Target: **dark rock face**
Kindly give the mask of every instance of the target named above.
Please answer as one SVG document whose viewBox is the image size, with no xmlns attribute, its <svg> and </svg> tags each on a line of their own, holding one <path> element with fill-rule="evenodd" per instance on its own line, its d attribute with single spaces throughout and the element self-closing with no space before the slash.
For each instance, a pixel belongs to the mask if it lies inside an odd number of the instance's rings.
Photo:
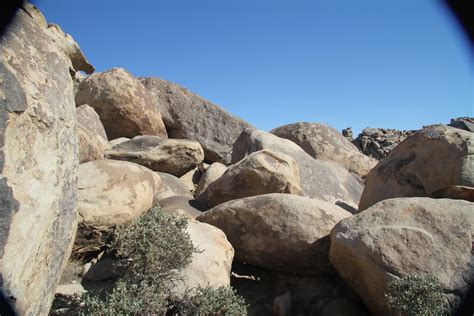
<svg viewBox="0 0 474 316">
<path fill-rule="evenodd" d="M 472 117 L 458 117 L 460 118 L 451 119 L 451 121 L 448 125 L 453 127 L 465 130 L 470 132 L 474 132 L 474 118 Z"/>
<path fill-rule="evenodd" d="M 161 113 L 170 138 L 189 139 L 198 141 L 203 147 L 205 154 L 205 160 L 209 162 L 223 162 L 227 164 L 230 162 L 230 154 L 233 145 L 238 136 L 244 129 L 252 126 L 241 119 L 230 114 L 220 107 L 177 85 L 167 81 L 156 78 L 141 78 L 140 80 L 152 95 L 155 104 Z"/>
<path fill-rule="evenodd" d="M 373 128 L 366 128 L 354 140 L 350 139 L 355 146 L 364 154 L 370 157 L 380 160 L 387 156 L 395 147 L 405 139 L 417 131 L 402 131 L 393 129 Z"/>
<path fill-rule="evenodd" d="M 90 72 L 94 69 L 84 58 L 76 43 L 57 26 L 49 26 L 36 8 L 26 4 L 16 15 L 0 42 L 0 219 L 0 276 L 1 286 L 6 295 L 13 298 L 13 304 L 18 313 L 24 315 L 47 315 L 54 293 L 63 269 L 70 254 L 76 227 L 78 146 L 74 127 L 76 118 L 71 73 L 79 70 Z"/>
</svg>

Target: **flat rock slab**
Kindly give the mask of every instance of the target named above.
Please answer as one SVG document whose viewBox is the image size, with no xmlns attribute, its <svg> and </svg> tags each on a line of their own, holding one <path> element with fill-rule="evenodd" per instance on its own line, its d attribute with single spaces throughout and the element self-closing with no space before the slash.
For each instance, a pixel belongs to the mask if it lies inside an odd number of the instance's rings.
<svg viewBox="0 0 474 316">
<path fill-rule="evenodd" d="M 112 159 L 130 161 L 144 166 L 152 170 L 168 173 L 180 177 L 200 164 L 204 158 L 203 150 L 200 144 L 196 141 L 180 139 L 169 139 L 156 136 L 138 136 L 128 141 L 122 142 L 106 152 L 107 158 Z"/>
</svg>

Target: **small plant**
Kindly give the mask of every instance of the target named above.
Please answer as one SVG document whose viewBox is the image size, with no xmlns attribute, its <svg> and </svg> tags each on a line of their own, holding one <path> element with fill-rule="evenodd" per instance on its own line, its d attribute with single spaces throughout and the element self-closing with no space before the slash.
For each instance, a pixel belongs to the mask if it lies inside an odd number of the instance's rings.
<svg viewBox="0 0 474 316">
<path fill-rule="evenodd" d="M 445 309 L 445 303 L 443 295 L 443 288 L 436 278 L 431 276 L 425 277 L 414 275 L 400 278 L 390 284 L 388 290 L 385 294 L 389 307 L 398 310 L 404 315 L 410 316 L 421 315 L 442 315 Z"/>
<path fill-rule="evenodd" d="M 220 287 L 216 289 L 209 287 L 205 288 L 201 288 L 195 289 L 185 295 L 185 297 L 175 304 L 178 315 L 195 315 L 216 316 L 220 315 L 233 316 L 247 315 L 246 304 L 243 298 L 236 293 L 231 287 Z"/>
</svg>

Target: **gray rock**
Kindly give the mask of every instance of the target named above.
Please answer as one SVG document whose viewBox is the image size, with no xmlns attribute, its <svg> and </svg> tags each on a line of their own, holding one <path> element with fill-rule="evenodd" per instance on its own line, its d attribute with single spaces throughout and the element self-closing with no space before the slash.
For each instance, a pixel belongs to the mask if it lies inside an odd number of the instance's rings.
<svg viewBox="0 0 474 316">
<path fill-rule="evenodd" d="M 36 8 L 25 3 L 23 9 L 18 10 L 0 42 L 0 277 L 2 289 L 6 297 L 13 297 L 12 304 L 19 315 L 46 315 L 49 311 L 56 287 L 70 254 L 76 228 L 78 146 L 75 129 L 75 109 L 71 71 L 90 70 L 74 60 L 72 54 L 82 54 L 70 36 L 64 39 L 75 45 L 67 52 L 50 31 L 44 18 Z"/>
<path fill-rule="evenodd" d="M 449 126 L 465 130 L 470 132 L 474 132 L 474 118 L 472 117 L 458 117 L 460 118 L 451 119 Z"/>
<path fill-rule="evenodd" d="M 168 139 L 155 136 L 137 136 L 130 140 L 121 143 L 106 152 L 106 156 L 111 159 L 124 160 L 140 164 L 155 171 L 165 172 L 179 177 L 196 167 L 203 161 L 204 157 L 203 149 L 198 142 L 190 140 L 178 139 Z"/>
<path fill-rule="evenodd" d="M 138 135 L 153 135 L 166 137 L 166 130 L 160 114 L 153 102 L 151 96 L 141 83 L 130 74 L 123 69 L 119 68 L 114 68 L 106 72 L 94 74 L 84 79 L 79 86 L 75 99 L 77 105 L 87 104 L 94 108 L 101 119 L 109 139 L 113 139 L 121 137 L 126 137 L 131 138 Z"/>
<path fill-rule="evenodd" d="M 433 276 L 442 284 L 453 313 L 461 299 L 474 283 L 474 257 L 472 253 L 472 244 L 474 228 L 474 203 L 460 200 L 421 198 L 397 198 L 382 201 L 353 217 L 344 219 L 335 226 L 331 233 L 330 259 L 339 274 L 360 296 L 374 315 L 391 315 L 384 295 L 390 283 L 400 277 L 411 275 Z"/>
<path fill-rule="evenodd" d="M 233 144 L 241 132 L 246 128 L 252 127 L 241 119 L 232 115 L 220 107 L 177 85 L 167 81 L 156 78 L 141 78 L 141 81 L 153 97 L 154 103 L 158 108 L 163 117 L 170 138 L 189 139 L 198 141 L 204 149 L 206 161 L 228 163 L 230 159 L 230 153 Z"/>
<path fill-rule="evenodd" d="M 343 202 L 355 208 L 357 207 L 363 187 L 355 176 L 350 173 L 344 168 L 333 162 L 317 160 L 312 157 L 292 141 L 278 137 L 267 132 L 257 130 L 246 129 L 239 137 L 234 145 L 232 156 L 232 162 L 235 163 L 251 153 L 257 151 L 264 149 L 268 149 L 286 154 L 295 159 L 300 173 L 303 195 L 332 203 Z"/>
</svg>

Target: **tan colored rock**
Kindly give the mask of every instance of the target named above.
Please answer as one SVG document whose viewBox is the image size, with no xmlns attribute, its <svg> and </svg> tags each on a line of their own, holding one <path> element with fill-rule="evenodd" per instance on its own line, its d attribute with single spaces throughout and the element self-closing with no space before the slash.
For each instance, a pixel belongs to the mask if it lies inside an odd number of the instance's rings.
<svg viewBox="0 0 474 316">
<path fill-rule="evenodd" d="M 169 174 L 161 172 L 156 172 L 161 179 L 161 185 L 155 194 L 155 198 L 154 199 L 156 203 L 164 199 L 175 196 L 185 196 L 193 199 L 193 196 L 185 184 L 181 179 Z"/>
<path fill-rule="evenodd" d="M 130 140 L 119 144 L 106 152 L 106 156 L 111 159 L 122 160 L 133 162 L 142 165 L 155 171 L 165 172 L 180 177 L 197 166 L 203 161 L 204 157 L 203 149 L 198 142 L 189 140 L 177 139 L 168 139 L 155 136 L 138 136 Z"/>
<path fill-rule="evenodd" d="M 227 169 L 227 167 L 219 162 L 215 162 L 209 167 L 201 177 L 198 183 L 197 187 L 195 191 L 195 195 L 198 196 L 202 194 L 207 188 L 209 184 L 213 182 L 223 175 Z"/>
<path fill-rule="evenodd" d="M 235 164 L 229 167 L 223 175 L 209 185 L 203 193 L 198 196 L 198 200 L 205 201 L 209 207 L 212 207 L 230 200 L 269 193 L 276 193 L 301 194 L 301 189 L 299 172 L 295 161 L 287 155 L 269 150 L 263 150 L 251 154 Z"/>
<path fill-rule="evenodd" d="M 6 297 L 15 297 L 11 302 L 19 315 L 46 315 L 49 311 L 56 287 L 70 254 L 76 228 L 78 144 L 76 139 L 75 124 L 76 119 L 72 80 L 70 70 L 86 70 L 75 64 L 57 43 L 53 41 L 47 29 L 45 19 L 33 5 L 24 4 L 23 8 L 17 11 L 9 26 L 0 39 L 0 265 L 0 277 L 2 290 Z"/>
<path fill-rule="evenodd" d="M 258 130 L 246 129 L 239 137 L 235 143 L 232 154 L 232 163 L 235 163 L 251 153 L 264 149 L 268 149 L 286 154 L 295 159 L 299 169 L 303 194 L 305 196 L 333 203 L 342 202 L 356 209 L 363 189 L 362 184 L 358 182 L 357 178 L 339 165 L 332 162 L 315 159 L 308 154 L 292 141 L 281 138 L 267 132 Z"/>
<path fill-rule="evenodd" d="M 82 163 L 94 160 L 104 159 L 105 152 L 109 147 L 106 135 L 100 119 L 94 109 L 85 104 L 76 109 L 77 121 L 77 131 L 79 142 L 79 162 Z"/>
<path fill-rule="evenodd" d="M 299 146 L 306 152 L 314 158 L 328 161 L 332 161 L 340 165 L 349 171 L 361 177 L 366 176 L 371 169 L 379 162 L 375 159 L 367 156 L 361 153 L 354 145 L 335 129 L 325 124 L 317 123 L 300 122 L 279 127 L 269 132 L 279 137 L 291 140 Z"/>
<path fill-rule="evenodd" d="M 235 257 L 239 261 L 270 269 L 306 275 L 325 275 L 335 273 L 328 260 L 329 244 L 329 233 L 336 223 L 345 218 L 350 217 L 350 213 L 332 204 L 322 201 L 289 194 L 266 194 L 226 202 L 215 207 L 199 216 L 198 220 L 220 228 L 226 235 L 235 250 Z"/>
<path fill-rule="evenodd" d="M 209 286 L 215 288 L 223 286 L 230 286 L 230 276 L 232 263 L 234 256 L 234 250 L 223 232 L 219 229 L 210 225 L 193 220 L 188 220 L 188 226 L 186 230 L 190 237 L 194 246 L 201 250 L 197 253 L 193 254 L 191 263 L 181 270 L 180 274 L 182 281 L 177 284 L 173 290 L 176 294 L 183 294 L 187 288 L 205 287 Z"/>
<path fill-rule="evenodd" d="M 437 125 L 427 127 L 408 138 L 398 146 L 369 173 L 359 206 L 359 210 L 363 210 L 379 201 L 396 197 L 430 197 L 435 191 L 456 185 L 461 186 L 474 187 L 474 133 L 446 126 Z"/>
<path fill-rule="evenodd" d="M 110 70 L 102 73 L 96 73 L 83 80 L 78 89 L 76 96 L 76 105 L 88 104 L 93 107 L 96 111 L 101 119 L 109 139 L 113 139 L 121 137 L 126 137 L 131 138 L 138 135 L 153 135 L 165 137 L 167 136 L 166 130 L 160 114 L 156 107 L 153 103 L 150 95 L 140 82 L 122 68 L 114 68 Z"/>
<path fill-rule="evenodd" d="M 189 192 L 190 192 L 194 194 L 196 186 L 199 181 L 201 177 L 201 172 L 198 166 L 180 177 L 180 180 L 182 180 L 186 186 Z"/>
<path fill-rule="evenodd" d="M 109 227 L 129 222 L 148 210 L 152 207 L 155 194 L 160 187 L 161 183 L 160 177 L 150 170 L 137 164 L 123 161 L 105 160 L 99 160 L 80 164 L 78 173 L 79 181 L 78 210 L 82 223 L 88 225 L 96 227 Z"/>
<path fill-rule="evenodd" d="M 397 198 L 382 201 L 353 217 L 344 219 L 334 227 L 331 233 L 330 259 L 339 274 L 360 296 L 374 315 L 390 315 L 384 295 L 390 282 L 400 277 L 416 274 L 435 277 L 443 286 L 450 302 L 450 306 L 453 312 L 460 300 L 474 281 L 474 261 L 472 251 L 472 244 L 474 228 L 474 203 L 460 200 L 421 198 Z"/>
<path fill-rule="evenodd" d="M 159 204 L 164 212 L 175 215 L 181 216 L 192 219 L 196 219 L 196 217 L 202 214 L 202 212 L 206 207 L 201 203 L 188 196 L 173 196 L 167 198 L 160 201 Z"/>
<path fill-rule="evenodd" d="M 122 137 L 114 139 L 110 141 L 109 142 L 109 147 L 111 148 L 126 141 L 130 140 L 130 138 Z"/>
</svg>

